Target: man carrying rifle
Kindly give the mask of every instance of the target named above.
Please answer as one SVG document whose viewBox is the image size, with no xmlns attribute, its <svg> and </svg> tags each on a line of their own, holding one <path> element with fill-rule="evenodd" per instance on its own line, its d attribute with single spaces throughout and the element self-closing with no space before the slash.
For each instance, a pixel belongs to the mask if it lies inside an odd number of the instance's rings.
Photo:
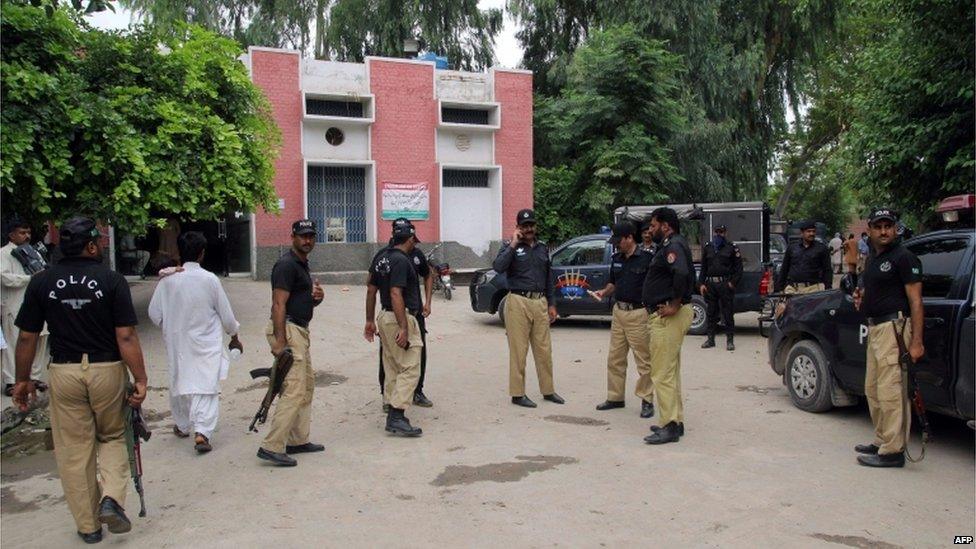
<svg viewBox="0 0 976 549">
<path fill-rule="evenodd" d="M 51 423 L 57 464 L 66 500 L 74 518 L 79 536 L 87 543 L 96 543 L 102 540 L 101 524 L 106 524 L 110 533 L 130 532 L 131 524 L 123 509 L 129 476 L 124 405 L 139 407 L 145 398 L 147 380 L 140 343 L 135 328 L 137 321 L 128 285 L 122 276 L 103 265 L 99 231 L 91 218 L 75 217 L 62 224 L 59 245 L 65 257 L 58 264 L 34 276 L 29 283 L 16 323 L 20 331 L 16 349 L 16 381 L 13 398 L 20 409 L 25 411 L 36 396 L 34 382 L 30 380 L 30 367 L 35 355 L 40 332 L 46 322 L 50 332 L 52 361 L 49 366 Z M 127 368 L 133 377 L 133 392 L 127 397 Z"/>
<path fill-rule="evenodd" d="M 924 313 L 922 299 L 921 264 L 917 257 L 898 242 L 896 233 L 897 219 L 893 211 L 887 208 L 874 210 L 869 218 L 869 225 L 871 249 L 860 280 L 861 286 L 855 292 L 855 305 L 867 318 L 868 329 L 865 389 L 875 433 L 873 443 L 856 445 L 857 461 L 862 465 L 873 467 L 903 467 L 905 462 L 906 435 L 909 431 L 911 418 L 905 395 L 905 385 L 901 363 L 902 348 L 906 348 L 913 364 L 924 355 L 923 338 Z"/>
<path fill-rule="evenodd" d="M 295 361 L 284 378 L 280 395 L 269 431 L 257 453 L 258 457 L 280 466 L 294 466 L 298 463 L 289 454 L 325 451 L 324 445 L 309 442 L 311 409 L 314 387 L 314 373 L 310 359 L 310 343 L 309 326 L 314 308 L 323 302 L 324 291 L 316 279 L 313 284 L 308 265 L 308 256 L 316 244 L 316 227 L 314 221 L 303 219 L 294 222 L 292 228 L 292 248 L 277 261 L 273 268 L 271 277 L 273 296 L 271 320 L 266 332 L 272 353 L 276 358 L 289 348 Z"/>
</svg>

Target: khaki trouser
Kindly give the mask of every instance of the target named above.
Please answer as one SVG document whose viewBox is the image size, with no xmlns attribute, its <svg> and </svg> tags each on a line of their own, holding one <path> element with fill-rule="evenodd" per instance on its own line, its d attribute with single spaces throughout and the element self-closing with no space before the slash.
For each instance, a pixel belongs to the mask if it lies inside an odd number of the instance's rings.
<svg viewBox="0 0 976 549">
<path fill-rule="evenodd" d="M 879 447 L 879 454 L 893 454 L 900 453 L 906 448 L 906 433 L 910 430 L 911 415 L 905 400 L 903 373 L 899 363 L 899 351 L 896 338 L 905 326 L 904 340 L 907 344 L 911 339 L 912 330 L 907 320 L 902 319 L 894 322 L 889 321 L 868 328 L 867 359 L 865 382 L 865 391 L 873 424 L 875 428 L 874 444 Z"/>
<path fill-rule="evenodd" d="M 406 312 L 408 344 L 408 349 L 401 348 L 395 341 L 400 328 L 394 312 L 384 310 L 379 314 L 377 319 L 383 354 L 384 382 L 384 399 L 393 408 L 404 410 L 412 403 L 415 390 L 420 377 L 421 356 L 424 345 L 417 319 Z"/>
<path fill-rule="evenodd" d="M 800 295 L 823 291 L 826 289 L 823 283 L 810 284 L 805 286 L 800 286 L 791 282 L 784 288 L 783 293 L 786 294 L 795 294 Z"/>
<path fill-rule="evenodd" d="M 657 396 L 660 426 L 664 426 L 671 422 L 683 422 L 683 406 L 681 396 L 680 361 L 681 346 L 693 319 L 693 312 L 690 304 L 684 304 L 675 315 L 666 318 L 656 314 L 649 315 L 650 346 L 651 352 L 651 374 L 655 391 Z"/>
<path fill-rule="evenodd" d="M 550 328 L 547 300 L 543 298 L 533 299 L 510 293 L 505 300 L 505 321 L 509 350 L 510 365 L 509 388 L 510 396 L 525 396 L 525 380 L 526 358 L 530 344 L 536 368 L 540 389 L 543 395 L 554 394 Z"/>
<path fill-rule="evenodd" d="M 648 402 L 653 402 L 653 382 L 651 376 L 650 338 L 647 309 L 642 308 L 626 311 L 614 305 L 612 314 L 611 335 L 608 353 L 607 370 L 608 401 L 623 401 L 625 397 L 627 362 L 628 350 L 633 352 L 639 376 L 635 391 L 636 396 Z"/>
<path fill-rule="evenodd" d="M 284 380 L 269 430 L 262 445 L 265 450 L 278 453 L 285 452 L 285 445 L 300 445 L 309 442 L 311 407 L 314 389 L 314 373 L 310 359 L 310 343 L 308 330 L 286 321 L 286 332 L 287 346 L 291 348 L 294 358 L 293 364 Z M 269 323 L 266 334 L 270 345 L 274 345 L 273 323 Z"/>
<path fill-rule="evenodd" d="M 79 532 L 90 533 L 99 530 L 101 526 L 97 518 L 99 503 L 103 497 L 111 497 L 124 507 L 129 477 L 128 456 L 125 435 L 124 401 L 126 397 L 127 372 L 123 362 L 107 362 L 89 363 L 85 355 L 81 363 L 51 364 L 49 372 L 50 382 L 50 411 L 55 456 L 66 500 Z"/>
</svg>

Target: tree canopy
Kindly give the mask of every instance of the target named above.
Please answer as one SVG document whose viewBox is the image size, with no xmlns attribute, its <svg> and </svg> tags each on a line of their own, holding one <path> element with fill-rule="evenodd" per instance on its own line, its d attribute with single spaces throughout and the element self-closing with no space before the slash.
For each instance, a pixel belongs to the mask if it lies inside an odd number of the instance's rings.
<svg viewBox="0 0 976 549">
<path fill-rule="evenodd" d="M 184 28 L 182 34 L 162 36 L 144 27 L 123 33 L 90 30 L 75 12 L 62 8 L 47 14 L 43 8 L 4 2 L 0 32 L 2 90 L 0 179 L 5 213 L 16 212 L 35 220 L 56 219 L 83 212 L 139 235 L 149 223 L 168 217 L 214 219 L 232 210 L 276 209 L 272 163 L 280 140 L 263 95 L 251 82 L 245 66 L 237 59 L 241 52 L 238 44 L 199 28 Z"/>
</svg>

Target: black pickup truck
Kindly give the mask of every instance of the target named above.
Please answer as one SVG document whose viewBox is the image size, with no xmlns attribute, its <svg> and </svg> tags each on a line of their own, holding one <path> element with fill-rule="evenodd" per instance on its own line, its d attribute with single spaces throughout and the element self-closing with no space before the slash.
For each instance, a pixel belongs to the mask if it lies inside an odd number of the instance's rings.
<svg viewBox="0 0 976 549">
<path fill-rule="evenodd" d="M 769 207 L 762 202 L 668 205 L 676 210 L 681 220 L 681 231 L 690 244 L 697 271 L 699 267 L 702 244 L 711 236 L 713 226 L 724 224 L 728 227 L 729 235 L 741 250 L 743 259 L 743 277 L 737 289 L 734 305 L 736 312 L 761 311 L 764 304 L 763 298 L 771 289 L 773 271 L 770 256 L 771 240 Z M 604 287 L 609 277 L 610 259 L 614 249 L 607 242 L 609 234 L 592 234 L 575 238 L 556 248 L 551 254 L 557 311 L 561 317 L 576 315 L 611 315 L 612 300 L 598 301 L 588 296 L 585 290 L 596 290 Z M 503 299 L 508 292 L 506 276 L 489 269 L 483 269 L 476 272 L 470 287 L 471 304 L 474 311 L 503 314 Z M 695 293 L 692 300 L 693 320 L 689 332 L 694 335 L 704 335 L 707 327 L 705 300 Z M 625 219 L 640 224 L 659 206 L 628 206 L 615 209 L 614 218 L 617 222 Z"/>
<path fill-rule="evenodd" d="M 918 364 L 917 377 L 927 408 L 951 416 L 972 420 L 976 412 L 974 365 L 974 250 L 976 234 L 972 229 L 956 229 L 930 233 L 906 240 L 903 244 L 921 260 L 923 273 L 924 331 L 925 356 Z M 770 319 L 768 346 L 769 362 L 773 371 L 782 378 L 796 407 L 811 412 L 823 412 L 835 406 L 853 405 L 864 394 L 866 329 L 865 317 L 854 309 L 852 296 L 838 289 L 791 297 L 785 311 L 779 319 Z"/>
</svg>

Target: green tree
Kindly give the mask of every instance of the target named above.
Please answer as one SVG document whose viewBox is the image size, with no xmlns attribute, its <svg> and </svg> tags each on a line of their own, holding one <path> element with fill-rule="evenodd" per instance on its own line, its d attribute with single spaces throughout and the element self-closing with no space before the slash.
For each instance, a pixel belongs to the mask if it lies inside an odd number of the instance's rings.
<svg viewBox="0 0 976 549">
<path fill-rule="evenodd" d="M 417 39 L 423 49 L 445 55 L 454 67 L 468 70 L 485 68 L 492 64 L 494 39 L 502 27 L 502 11 L 498 9 L 479 10 L 476 0 L 282 0 L 121 0 L 121 4 L 153 23 L 165 32 L 179 29 L 182 23 L 195 23 L 234 39 L 243 45 L 290 47 L 311 52 L 317 58 L 359 62 L 369 55 L 399 57 L 403 55 L 404 39 Z"/>
<path fill-rule="evenodd" d="M 187 28 L 181 37 L 162 37 L 144 28 L 126 34 L 91 30 L 71 12 L 61 9 L 47 17 L 41 8 L 4 3 L 0 30 L 2 101 L 0 147 L 3 151 L 0 167 L 4 209 L 39 220 L 60 219 L 77 212 L 91 214 L 122 229 L 141 234 L 148 224 L 170 216 L 211 220 L 231 210 L 276 209 L 272 164 L 279 138 L 264 96 L 250 81 L 245 67 L 237 59 L 241 49 L 232 41 L 198 28 Z"/>
<path fill-rule="evenodd" d="M 537 163 L 548 169 L 539 170 L 536 180 L 539 187 L 536 200 L 543 219 L 549 216 L 571 217 L 591 229 L 609 222 L 609 210 L 627 203 L 656 203 L 686 196 L 684 183 L 666 145 L 683 126 L 679 79 L 680 59 L 666 50 L 662 42 L 641 37 L 631 25 L 593 33 L 586 44 L 578 50 L 568 70 L 567 84 L 557 98 L 540 97 L 537 103 L 535 127 L 544 140 L 539 143 Z M 543 226 L 547 238 L 561 240 L 578 228 L 561 222 Z"/>
</svg>

